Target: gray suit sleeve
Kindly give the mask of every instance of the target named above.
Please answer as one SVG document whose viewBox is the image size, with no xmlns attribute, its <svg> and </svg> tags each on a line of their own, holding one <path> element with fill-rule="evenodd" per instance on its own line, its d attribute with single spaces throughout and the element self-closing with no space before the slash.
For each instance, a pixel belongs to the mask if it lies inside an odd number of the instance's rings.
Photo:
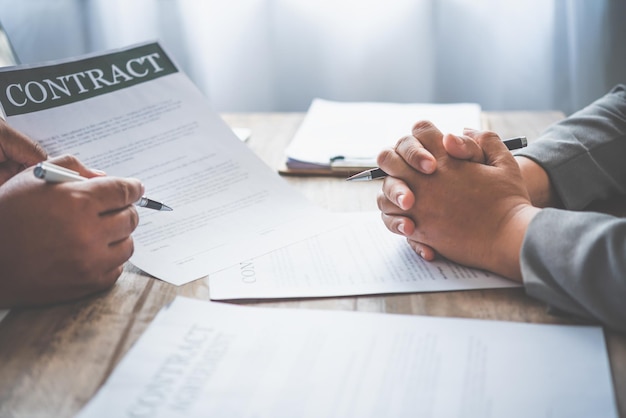
<svg viewBox="0 0 626 418">
<path fill-rule="evenodd" d="M 549 128 L 535 141 L 526 148 L 514 153 L 534 160 L 546 170 L 557 194 L 566 208 L 575 210 L 582 209 L 595 200 L 626 193 L 626 86 L 620 85 L 599 100 Z"/>
<path fill-rule="evenodd" d="M 576 212 L 595 200 L 626 193 L 626 87 L 618 86 L 607 95 L 566 119 L 550 127 L 538 141 L 515 155 L 522 155 L 534 160 L 546 170 L 556 191 L 567 210 L 543 209 L 532 221 L 526 234 L 520 256 L 522 273 L 527 293 L 558 309 L 583 318 L 599 321 L 614 329 L 626 332 L 626 220 L 603 214 L 588 212 Z"/>
<path fill-rule="evenodd" d="M 608 215 L 590 212 L 578 212 L 556 209 L 543 209 L 532 221 L 526 234 L 521 253 L 521 266 L 526 292 L 531 296 L 546 302 L 554 308 L 582 318 L 601 322 L 614 329 L 626 332 L 626 220 Z"/>
</svg>

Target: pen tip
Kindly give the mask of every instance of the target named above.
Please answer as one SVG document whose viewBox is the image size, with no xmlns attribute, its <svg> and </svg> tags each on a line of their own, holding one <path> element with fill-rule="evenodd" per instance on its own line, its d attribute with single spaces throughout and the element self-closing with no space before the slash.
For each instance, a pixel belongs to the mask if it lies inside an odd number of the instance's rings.
<svg viewBox="0 0 626 418">
<path fill-rule="evenodd" d="M 163 204 L 161 210 L 162 211 L 173 211 L 173 209 L 172 208 L 168 206 Z"/>
<path fill-rule="evenodd" d="M 346 177 L 346 181 L 358 181 L 367 180 L 367 174 L 361 173 L 357 173 L 359 174 L 356 174 L 347 178 Z"/>
</svg>

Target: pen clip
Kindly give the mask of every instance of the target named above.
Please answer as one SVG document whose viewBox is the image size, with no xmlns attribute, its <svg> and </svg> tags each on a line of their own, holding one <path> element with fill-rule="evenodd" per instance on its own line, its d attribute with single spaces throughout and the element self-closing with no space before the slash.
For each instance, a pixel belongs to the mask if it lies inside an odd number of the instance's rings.
<svg viewBox="0 0 626 418">
<path fill-rule="evenodd" d="M 364 169 L 376 167 L 376 162 L 374 158 L 368 157 L 347 157 L 342 155 L 338 155 L 330 158 L 330 165 L 331 169 L 341 170 L 352 169 Z"/>
</svg>

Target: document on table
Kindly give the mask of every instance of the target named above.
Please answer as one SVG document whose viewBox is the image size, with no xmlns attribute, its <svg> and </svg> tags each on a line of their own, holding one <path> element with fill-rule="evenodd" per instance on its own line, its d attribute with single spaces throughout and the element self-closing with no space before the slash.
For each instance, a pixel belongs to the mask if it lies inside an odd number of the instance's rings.
<svg viewBox="0 0 626 418">
<path fill-rule="evenodd" d="M 520 287 L 520 284 L 485 271 L 465 267 L 443 259 L 432 262 L 425 261 L 410 248 L 405 238 L 394 234 L 385 228 L 377 211 L 336 215 L 346 217 L 341 223 L 345 225 L 282 248 L 262 256 L 242 262 L 235 266 L 210 274 L 208 278 L 211 300 L 339 296 L 393 293 L 444 291 L 489 288 Z"/>
<path fill-rule="evenodd" d="M 178 298 L 168 307 L 163 309 L 117 367 L 96 395 L 79 414 L 79 418 L 102 417 L 302 417 L 521 417 L 617 417 L 617 413 L 604 337 L 601 327 L 549 325 L 355 312 L 257 308 Z"/>
<path fill-rule="evenodd" d="M 130 261 L 142 270 L 163 280 L 179 285 L 314 234 L 332 224 L 326 213 L 308 201 L 267 166 L 245 145 L 209 106 L 205 99 L 184 73 L 179 71 L 158 43 L 150 43 L 111 52 L 43 65 L 14 67 L 0 70 L 0 103 L 9 124 L 41 143 L 51 156 L 74 154 L 88 166 L 102 170 L 113 176 L 137 177 L 145 184 L 147 195 L 174 208 L 173 212 L 160 212 L 139 208 L 140 222 L 134 234 L 135 252 Z"/>
<path fill-rule="evenodd" d="M 280 171 L 286 174 L 329 174 L 340 175 L 344 173 L 375 166 L 375 158 L 382 149 L 393 146 L 403 136 L 410 135 L 413 125 L 420 120 L 430 120 L 444 133 L 453 133 L 460 134 L 465 127 L 481 129 L 481 109 L 479 105 L 474 103 L 429 104 L 413 103 L 359 102 L 341 102 L 325 100 L 317 98 L 312 103 L 303 121 L 286 151 L 286 167 Z"/>
</svg>

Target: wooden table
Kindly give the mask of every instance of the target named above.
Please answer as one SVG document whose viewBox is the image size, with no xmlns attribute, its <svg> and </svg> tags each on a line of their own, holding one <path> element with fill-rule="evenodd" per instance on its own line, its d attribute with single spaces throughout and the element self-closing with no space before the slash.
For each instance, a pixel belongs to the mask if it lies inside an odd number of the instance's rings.
<svg viewBox="0 0 626 418">
<path fill-rule="evenodd" d="M 209 290 L 206 281 L 200 280 L 178 287 L 152 278 L 128 264 L 122 276 L 110 291 L 77 302 L 35 309 L 14 309 L 0 324 L 0 417 L 58 417 L 73 416 L 87 403 L 160 309 L 179 295 L 203 299 L 209 299 Z M 523 289 L 503 289 L 281 301 L 256 303 L 261 306 L 349 310 L 440 316 L 480 318 L 522 322 L 568 324 L 574 321 L 549 315 L 543 304 L 526 296 Z M 231 126 L 251 128 L 253 132 L 248 145 L 271 167 L 276 169 L 282 162 L 284 149 L 303 118 L 302 113 L 263 113 L 259 114 L 224 114 L 224 118 Z M 285 177 L 287 181 L 313 201 L 332 211 L 351 211 L 376 210 L 375 196 L 380 186 L 379 182 L 348 183 L 339 178 Z M 531 141 L 549 124 L 563 117 L 559 112 L 496 112 L 484 114 L 489 126 L 504 137 L 525 134 Z M 621 416 L 626 416 L 626 336 L 606 331 L 615 391 Z"/>
</svg>

